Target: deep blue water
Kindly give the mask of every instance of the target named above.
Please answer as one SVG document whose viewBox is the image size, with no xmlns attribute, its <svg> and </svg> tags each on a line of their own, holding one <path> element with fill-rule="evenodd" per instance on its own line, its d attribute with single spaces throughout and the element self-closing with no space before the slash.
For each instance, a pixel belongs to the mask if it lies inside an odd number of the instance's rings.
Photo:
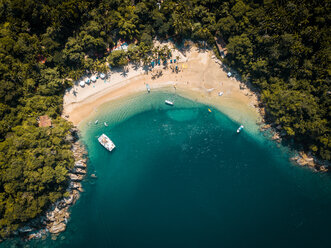
<svg viewBox="0 0 331 248">
<path fill-rule="evenodd" d="M 280 150 L 273 142 L 264 139 L 262 135 L 248 133 L 246 129 L 238 135 L 236 131 L 239 124 L 232 121 L 226 116 L 214 109 L 209 114 L 208 107 L 177 96 L 163 93 L 155 93 L 153 95 L 140 96 L 131 103 L 115 106 L 106 105 L 91 120 L 99 119 L 99 125 L 84 123 L 82 137 L 87 146 L 89 154 L 89 174 L 96 173 L 99 179 L 92 179 L 88 176 L 84 183 L 85 190 L 77 204 L 72 209 L 71 218 L 67 230 L 54 241 L 49 238 L 27 243 L 32 247 L 152 247 L 237 247 L 331 247 L 329 235 L 331 230 L 331 183 L 328 175 L 314 173 L 310 170 L 292 165 L 288 160 L 288 155 Z M 118 147 L 111 154 L 99 144 L 96 139 L 102 133 L 107 134 Z M 175 107 L 165 106 L 163 102 L 165 98 L 175 99 Z M 104 120 L 108 121 L 109 127 L 102 126 Z M 130 109 L 135 108 L 140 109 L 134 114 Z M 12 246 L 17 241 L 10 241 Z"/>
</svg>

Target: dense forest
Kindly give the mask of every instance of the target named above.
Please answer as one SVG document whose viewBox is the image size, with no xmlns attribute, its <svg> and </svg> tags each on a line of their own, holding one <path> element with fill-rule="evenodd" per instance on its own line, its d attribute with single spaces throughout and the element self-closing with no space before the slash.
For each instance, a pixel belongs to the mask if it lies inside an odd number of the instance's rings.
<svg viewBox="0 0 331 248">
<path fill-rule="evenodd" d="M 153 38 L 172 39 L 179 44 L 184 38 L 196 41 L 206 40 L 211 47 L 215 46 L 214 35 L 221 36 L 227 44 L 228 53 L 223 62 L 237 70 L 245 81 L 250 81 L 257 87 L 267 111 L 267 118 L 281 127 L 286 136 L 323 159 L 330 160 L 330 100 L 330 48 L 330 0 L 264 0 L 166 0 L 162 1 L 150 0 L 49 0 L 0 0 L 0 213 L 0 237 L 7 237 L 23 223 L 37 216 L 50 205 L 65 194 L 68 181 L 67 174 L 74 164 L 70 143 L 67 138 L 72 125 L 61 118 L 62 100 L 65 89 L 71 86 L 72 82 L 88 71 L 107 71 L 106 61 L 113 66 L 124 66 L 129 60 L 146 62 L 151 51 Z M 138 44 L 130 47 L 128 52 L 108 53 L 119 39 Z M 52 120 L 52 127 L 39 127 L 37 117 L 47 114 Z"/>
</svg>

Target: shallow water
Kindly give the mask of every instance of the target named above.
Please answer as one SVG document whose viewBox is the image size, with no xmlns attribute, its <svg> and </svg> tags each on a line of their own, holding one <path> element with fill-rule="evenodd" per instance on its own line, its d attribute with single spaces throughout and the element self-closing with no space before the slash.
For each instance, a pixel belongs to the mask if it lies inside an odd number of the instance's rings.
<svg viewBox="0 0 331 248">
<path fill-rule="evenodd" d="M 99 125 L 89 124 L 90 119 L 82 123 L 82 138 L 87 146 L 89 154 L 89 174 L 95 173 L 99 179 L 91 179 L 88 175 L 84 183 L 85 191 L 76 205 L 72 207 L 71 219 L 65 232 L 58 236 L 56 242 L 50 238 L 25 243 L 33 247 L 209 247 L 330 247 L 329 239 L 331 216 L 329 212 L 331 204 L 331 179 L 326 175 L 313 173 L 309 170 L 295 166 L 288 162 L 288 156 L 260 134 L 252 133 L 254 120 L 247 120 L 247 128 L 238 135 L 236 131 L 239 125 L 212 107 L 212 114 L 207 111 L 209 107 L 178 96 L 160 92 L 147 95 L 141 95 L 128 99 L 107 104 L 100 108 L 91 119 L 92 123 L 98 118 Z M 99 144 L 96 139 L 103 132 L 113 140 L 117 147 L 111 154 Z M 175 106 L 171 107 L 164 104 L 165 98 L 175 101 Z M 15 247 L 19 240 L 7 242 L 2 246 Z M 103 125 L 104 121 L 108 123 L 108 128 Z"/>
</svg>

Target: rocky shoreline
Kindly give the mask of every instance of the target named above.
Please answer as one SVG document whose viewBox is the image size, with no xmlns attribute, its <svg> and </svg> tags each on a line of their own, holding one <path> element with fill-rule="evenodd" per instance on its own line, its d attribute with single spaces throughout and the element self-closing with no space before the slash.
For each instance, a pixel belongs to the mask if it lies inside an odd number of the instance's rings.
<svg viewBox="0 0 331 248">
<path fill-rule="evenodd" d="M 256 109 L 260 115 L 260 119 L 255 123 L 260 126 L 260 131 L 266 136 L 270 137 L 270 139 L 280 144 L 286 136 L 286 131 L 282 130 L 282 126 L 271 123 L 266 120 L 266 112 L 264 104 L 260 101 L 260 96 L 256 89 L 251 82 L 247 81 L 243 81 L 238 73 L 232 69 L 225 66 L 222 62 L 222 58 L 216 53 L 212 58 L 216 63 L 223 67 L 223 69 L 230 72 L 236 79 L 240 81 L 239 86 L 240 90 L 250 90 L 244 94 L 247 96 L 252 96 L 253 94 L 256 96 L 257 102 L 249 104 Z M 331 166 L 330 162 L 323 160 L 318 159 L 309 152 L 307 153 L 304 151 L 298 151 L 296 155 L 290 158 L 291 161 L 298 165 L 303 166 L 307 166 L 315 171 L 322 172 L 326 172 L 330 170 Z"/>
<path fill-rule="evenodd" d="M 61 232 L 65 231 L 70 215 L 69 209 L 71 205 L 75 204 L 80 197 L 80 193 L 84 191 L 82 187 L 81 182 L 87 173 L 86 169 L 87 165 L 87 159 L 86 157 L 87 153 L 83 145 L 79 142 L 78 137 L 78 129 L 74 127 L 71 131 L 71 136 L 67 138 L 72 142 L 72 150 L 75 161 L 74 167 L 68 174 L 70 182 L 66 192 L 67 197 L 62 198 L 53 204 L 43 215 L 28 222 L 25 226 L 18 229 L 14 234 L 24 238 L 26 240 L 38 238 L 44 238 L 48 233 L 53 234 L 52 239 L 56 239 L 56 235 Z"/>
<path fill-rule="evenodd" d="M 310 153 L 306 153 L 303 151 L 299 151 L 298 154 L 290 158 L 291 161 L 298 165 L 303 166 L 307 166 L 315 171 L 322 172 L 326 172 L 328 171 L 330 167 L 330 163 L 327 161 L 323 161 L 318 159 Z M 282 131 L 281 132 L 282 128 L 280 125 L 270 124 L 266 124 L 266 122 L 264 118 L 265 114 L 265 112 L 264 108 L 259 106 L 254 106 L 258 108 L 258 110 L 262 117 L 262 120 L 258 123 L 256 123 L 260 125 L 260 131 L 266 133 L 264 132 L 269 132 L 271 135 L 271 140 L 273 140 L 277 142 L 277 143 L 281 143 L 283 139 L 286 135 L 286 131 Z"/>
</svg>

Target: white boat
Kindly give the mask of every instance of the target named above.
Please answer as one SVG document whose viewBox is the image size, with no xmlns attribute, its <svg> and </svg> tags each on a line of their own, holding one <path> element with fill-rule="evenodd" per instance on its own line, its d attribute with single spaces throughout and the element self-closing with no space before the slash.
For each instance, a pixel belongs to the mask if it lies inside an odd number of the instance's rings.
<svg viewBox="0 0 331 248">
<path fill-rule="evenodd" d="M 244 127 L 242 124 L 237 130 L 237 134 L 238 132 L 239 134 Z"/>
<path fill-rule="evenodd" d="M 221 96 L 225 93 L 223 92 L 219 92 L 218 95 Z"/>
<path fill-rule="evenodd" d="M 108 127 L 108 124 L 105 122 L 104 121 L 104 126 Z"/>
<path fill-rule="evenodd" d="M 116 147 L 114 143 L 110 140 L 110 138 L 104 134 L 102 134 L 98 139 L 99 143 L 103 146 L 109 151 L 111 151 Z"/>
<path fill-rule="evenodd" d="M 96 120 L 95 123 L 96 125 L 98 122 L 98 120 Z"/>
<path fill-rule="evenodd" d="M 146 84 L 146 87 L 149 94 L 151 90 L 151 89 L 149 85 L 150 84 Z"/>
<path fill-rule="evenodd" d="M 165 100 L 165 104 L 173 106 L 175 104 L 173 102 L 169 100 Z"/>
</svg>

